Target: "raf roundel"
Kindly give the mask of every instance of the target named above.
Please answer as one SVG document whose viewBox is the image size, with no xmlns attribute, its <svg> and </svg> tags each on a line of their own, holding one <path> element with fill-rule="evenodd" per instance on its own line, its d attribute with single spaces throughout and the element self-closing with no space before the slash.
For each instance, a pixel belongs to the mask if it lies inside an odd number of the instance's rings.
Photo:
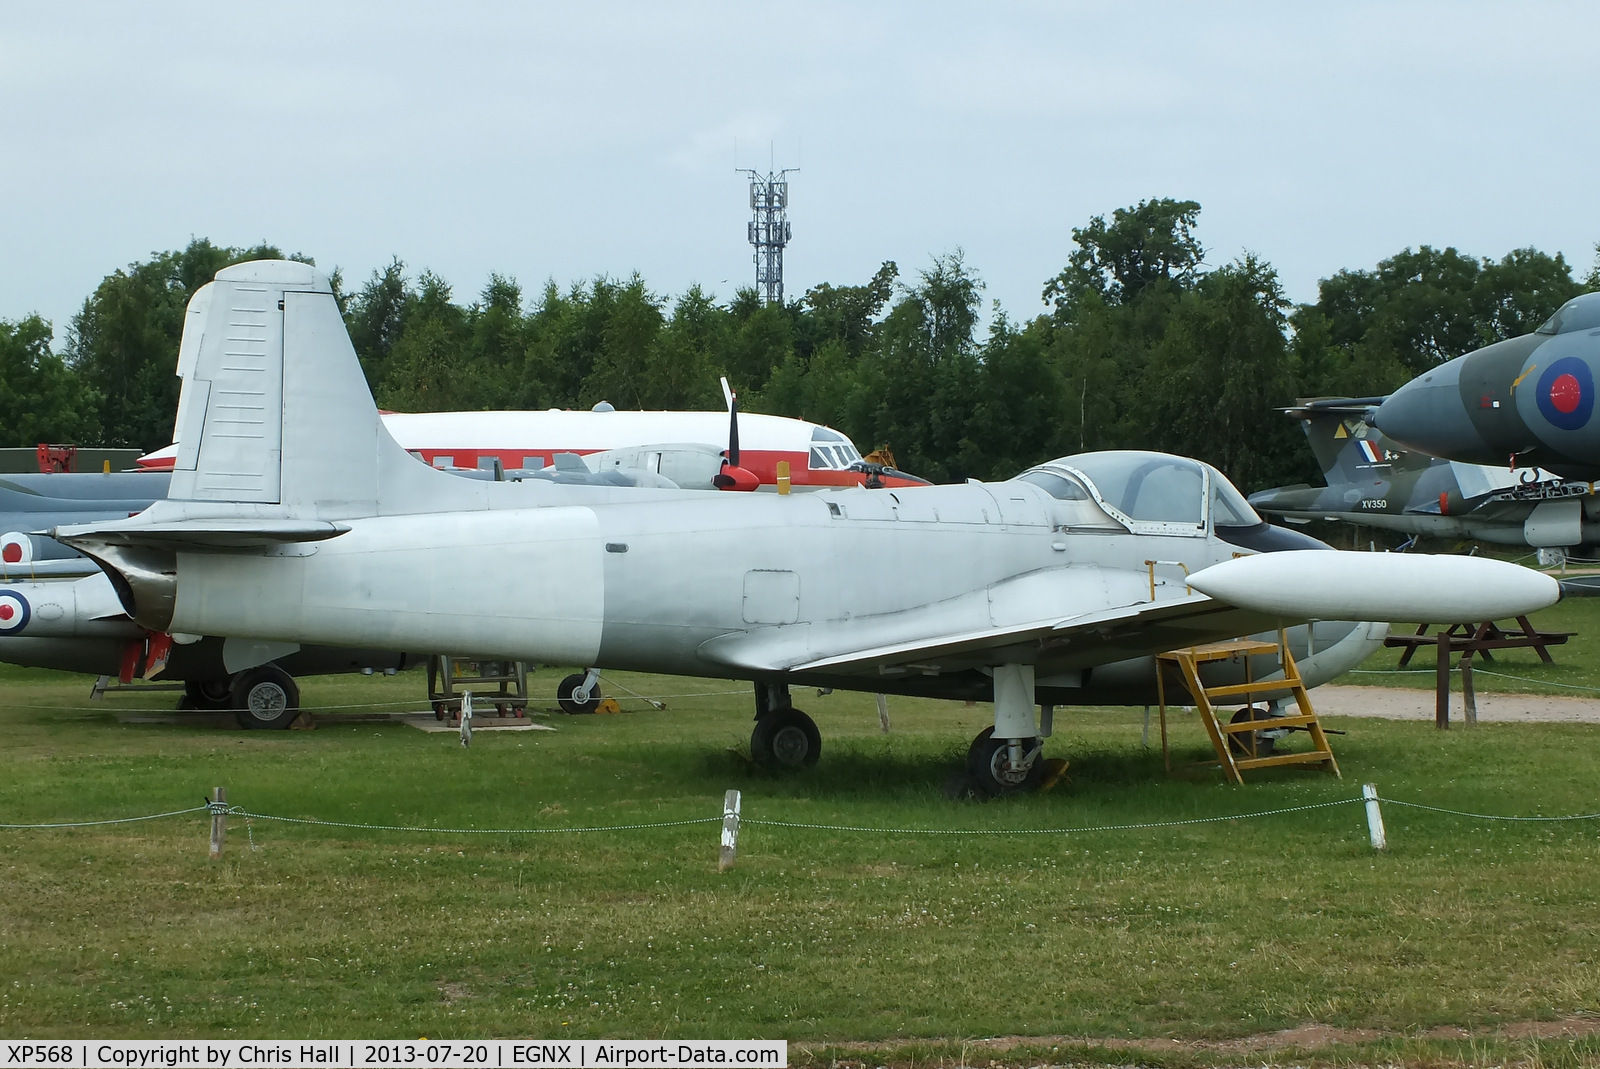
<svg viewBox="0 0 1600 1069">
<path fill-rule="evenodd" d="M 1536 389 L 1537 402 L 1540 413 L 1551 425 L 1564 430 L 1578 430 L 1586 425 L 1594 409 L 1595 389 L 1591 370 L 1584 361 L 1576 357 L 1564 357 L 1553 362 L 1540 376 Z"/>
<path fill-rule="evenodd" d="M 25 597 L 17 591 L 6 589 L 0 589 L 0 635 L 6 635 L 20 632 L 26 627 L 31 615 L 30 607 Z"/>
</svg>

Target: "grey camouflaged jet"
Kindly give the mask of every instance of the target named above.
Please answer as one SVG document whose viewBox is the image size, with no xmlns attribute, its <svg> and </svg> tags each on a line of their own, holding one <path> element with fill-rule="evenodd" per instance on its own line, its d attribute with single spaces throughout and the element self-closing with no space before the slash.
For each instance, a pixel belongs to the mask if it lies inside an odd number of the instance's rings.
<svg viewBox="0 0 1600 1069">
<path fill-rule="evenodd" d="M 1536 465 L 1565 478 L 1600 480 L 1600 419 L 1595 418 L 1597 378 L 1600 374 L 1600 291 L 1573 297 L 1533 333 L 1501 341 L 1449 361 L 1412 380 L 1385 399 L 1370 421 L 1396 442 L 1428 454 L 1467 463 L 1505 466 Z"/>
<path fill-rule="evenodd" d="M 1371 416 L 1383 397 L 1306 399 L 1283 411 L 1300 421 L 1329 485 L 1317 488 L 1302 484 L 1257 491 L 1248 500 L 1261 514 L 1293 522 L 1330 520 L 1413 535 L 1475 539 L 1500 544 L 1558 549 L 1578 558 L 1600 555 L 1600 503 L 1589 483 L 1558 479 L 1533 468 L 1511 470 L 1444 460 L 1403 448 L 1370 424 Z"/>
</svg>

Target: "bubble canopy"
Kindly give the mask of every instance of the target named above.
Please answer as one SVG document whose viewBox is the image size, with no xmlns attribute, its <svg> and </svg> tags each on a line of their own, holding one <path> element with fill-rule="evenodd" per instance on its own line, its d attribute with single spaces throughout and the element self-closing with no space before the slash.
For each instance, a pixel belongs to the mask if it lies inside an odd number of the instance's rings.
<svg viewBox="0 0 1600 1069">
<path fill-rule="evenodd" d="M 1537 329 L 1535 333 L 1549 335 L 1563 334 L 1600 328 L 1600 292 L 1580 295 L 1566 302 L 1553 316 Z"/>
<path fill-rule="evenodd" d="M 1148 451 L 1103 451 L 1064 457 L 1023 473 L 1019 478 L 1040 486 L 1060 500 L 1081 500 L 1086 493 L 1131 530 L 1196 535 L 1205 533 L 1208 523 L 1225 527 L 1255 526 L 1264 523 L 1236 488 L 1214 467 L 1188 458 Z"/>
</svg>

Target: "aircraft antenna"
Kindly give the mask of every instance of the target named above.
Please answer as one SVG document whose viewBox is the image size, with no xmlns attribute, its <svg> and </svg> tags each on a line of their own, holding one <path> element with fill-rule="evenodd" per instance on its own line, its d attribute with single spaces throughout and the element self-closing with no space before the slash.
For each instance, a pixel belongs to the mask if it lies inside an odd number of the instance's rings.
<svg viewBox="0 0 1600 1069">
<path fill-rule="evenodd" d="M 748 226 L 748 241 L 755 249 L 753 260 L 756 266 L 756 287 L 765 304 L 783 303 L 783 250 L 791 236 L 791 229 L 786 217 L 788 176 L 799 168 L 771 170 L 764 174 L 750 168 L 739 168 L 740 173 L 749 175 L 749 202 L 754 216 Z"/>
</svg>

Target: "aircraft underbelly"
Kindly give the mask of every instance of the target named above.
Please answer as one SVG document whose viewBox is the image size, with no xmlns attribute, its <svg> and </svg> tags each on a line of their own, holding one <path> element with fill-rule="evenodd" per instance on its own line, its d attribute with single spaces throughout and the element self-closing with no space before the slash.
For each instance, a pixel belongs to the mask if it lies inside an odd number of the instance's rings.
<svg viewBox="0 0 1600 1069">
<path fill-rule="evenodd" d="M 603 548 L 592 508 L 572 507 L 381 518 L 353 521 L 349 533 L 312 547 L 290 546 L 272 555 L 180 554 L 173 630 L 200 634 L 234 634 L 266 639 L 502 656 L 564 664 L 591 664 L 599 651 L 604 600 Z"/>
</svg>

